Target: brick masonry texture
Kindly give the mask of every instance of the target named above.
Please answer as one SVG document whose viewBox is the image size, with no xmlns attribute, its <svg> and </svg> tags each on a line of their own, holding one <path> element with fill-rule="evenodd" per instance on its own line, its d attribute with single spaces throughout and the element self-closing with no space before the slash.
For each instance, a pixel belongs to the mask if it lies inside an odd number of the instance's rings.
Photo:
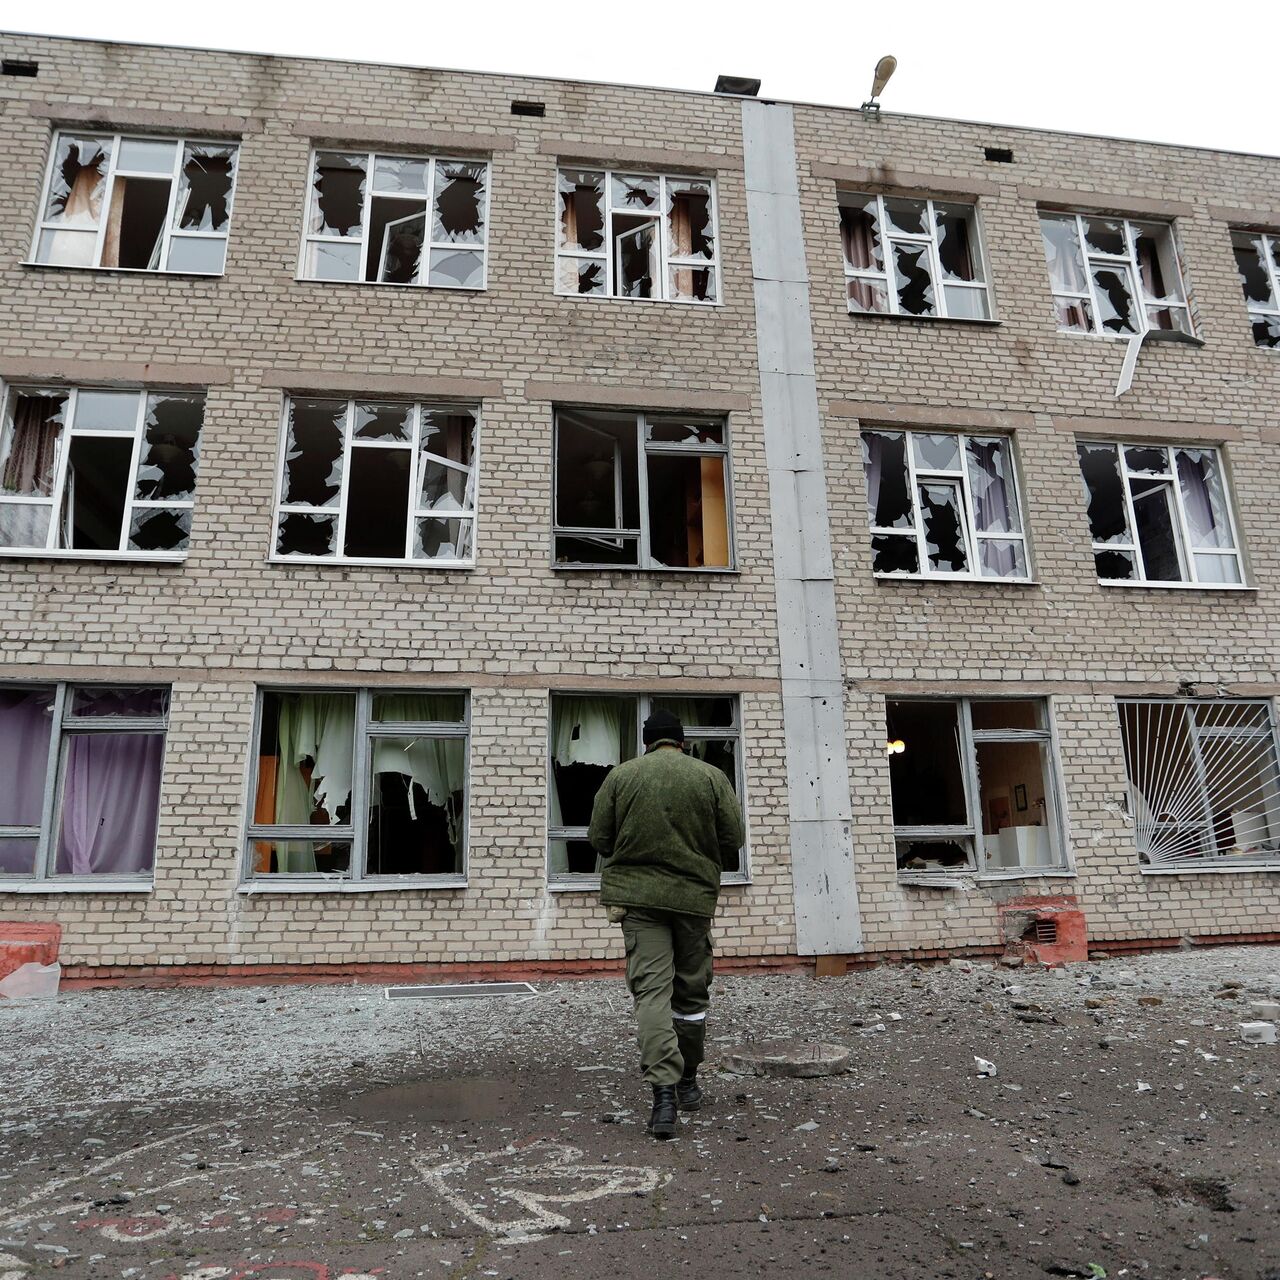
<svg viewBox="0 0 1280 1280">
<path fill-rule="evenodd" d="M 550 689 L 741 693 L 752 884 L 724 891 L 716 944 L 724 956 L 790 956 L 795 950 L 771 543 L 738 102 L 704 94 L 5 35 L 5 55 L 39 61 L 37 79 L 0 79 L 2 360 L 87 383 L 120 376 L 120 365 L 205 367 L 209 384 L 190 554 L 182 565 L 0 560 L 0 679 L 139 679 L 174 685 L 154 889 L 149 893 L 0 894 L 5 916 L 61 923 L 63 961 L 85 966 L 520 963 L 617 959 L 621 945 L 590 894 L 546 892 L 546 732 Z M 1274 485 L 1278 357 L 1252 346 L 1224 222 L 1210 208 L 1274 209 L 1280 161 L 966 124 L 797 107 L 796 131 L 845 673 L 855 845 L 867 948 L 886 953 L 999 944 L 996 900 L 1029 892 L 1078 892 L 1095 939 L 1267 932 L 1277 918 L 1277 879 L 1266 874 L 1142 877 L 1121 807 L 1125 774 L 1113 699 L 1122 692 L 1173 693 L 1181 680 L 1269 697 L 1278 690 L 1273 619 L 1280 574 Z M 465 687 L 473 691 L 467 889 L 245 896 L 238 890 L 255 685 Z M 473 571 L 268 564 L 283 387 L 384 391 L 426 377 L 484 380 L 477 566 Z M 899 885 L 894 866 L 883 721 L 885 691 L 977 688 L 1048 695 L 1059 740 L 1076 877 L 1016 881 L 963 893 Z M 549 566 L 552 407 L 533 383 L 614 389 L 639 409 L 646 395 L 742 398 L 731 418 L 736 574 L 555 573 Z M 244 129 L 226 275 L 216 280 L 25 266 L 53 127 L 94 116 L 127 127 L 150 117 Z M 872 578 L 853 403 L 1013 415 L 1036 585 L 882 583 Z M 311 142 L 373 144 L 398 133 L 476 136 L 469 151 L 493 150 L 488 285 L 482 294 L 295 280 Z M 1123 417 L 1136 434 L 1223 437 L 1253 591 L 1233 593 L 1100 588 L 1094 574 L 1071 432 L 1054 420 Z M 555 150 L 577 159 L 624 163 L 638 153 L 711 155 L 718 186 L 723 305 L 713 308 L 554 296 Z M 1125 399 L 1111 397 L 1124 344 L 1056 334 L 1031 189 L 1096 190 L 1099 208 L 1173 201 L 1201 347 L 1148 347 Z M 856 318 L 845 312 L 835 181 L 814 166 L 936 178 L 939 190 L 978 192 L 999 326 Z M 511 116 L 513 98 L 546 102 L 545 119 Z M 1014 165 L 985 163 L 983 146 L 1012 146 Z"/>
</svg>

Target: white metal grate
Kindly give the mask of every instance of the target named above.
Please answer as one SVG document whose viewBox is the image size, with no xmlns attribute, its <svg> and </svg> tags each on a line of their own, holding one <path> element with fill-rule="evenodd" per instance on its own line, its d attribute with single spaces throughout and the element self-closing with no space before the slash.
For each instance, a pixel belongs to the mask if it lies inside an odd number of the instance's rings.
<svg viewBox="0 0 1280 1280">
<path fill-rule="evenodd" d="M 1264 859 L 1280 857 L 1280 771 L 1277 767 L 1275 732 L 1270 703 L 1257 701 L 1122 700 L 1119 706 L 1133 820 L 1140 860 L 1153 865 L 1177 864 L 1195 859 L 1245 858 Z"/>
</svg>

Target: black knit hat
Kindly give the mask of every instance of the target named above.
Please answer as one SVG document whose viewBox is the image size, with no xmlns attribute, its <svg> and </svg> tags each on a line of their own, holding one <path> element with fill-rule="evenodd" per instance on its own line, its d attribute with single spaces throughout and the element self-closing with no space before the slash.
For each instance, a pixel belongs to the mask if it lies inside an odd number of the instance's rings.
<svg viewBox="0 0 1280 1280">
<path fill-rule="evenodd" d="M 657 741 L 664 740 L 684 741 L 684 729 L 678 717 L 668 711 L 656 710 L 644 723 L 642 732 L 643 742 L 646 747 Z"/>
</svg>

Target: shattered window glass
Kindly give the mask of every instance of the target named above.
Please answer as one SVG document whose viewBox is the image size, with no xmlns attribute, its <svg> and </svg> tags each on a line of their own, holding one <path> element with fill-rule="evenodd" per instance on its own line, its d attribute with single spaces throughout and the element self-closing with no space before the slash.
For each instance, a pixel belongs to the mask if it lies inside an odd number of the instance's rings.
<svg viewBox="0 0 1280 1280">
<path fill-rule="evenodd" d="M 318 151 L 314 155 L 306 240 L 302 263 L 303 278 L 481 290 L 485 283 L 489 164 L 485 161 Z"/>
<path fill-rule="evenodd" d="M 229 142 L 199 142 L 58 133 L 54 141 L 54 156 L 35 248 L 35 261 L 62 266 L 99 266 L 120 269 L 214 275 L 223 273 L 239 146 Z"/>
<path fill-rule="evenodd" d="M 1232 231 L 1232 246 L 1255 343 L 1260 347 L 1280 348 L 1280 237 L 1254 232 Z"/>
<path fill-rule="evenodd" d="M 465 870 L 467 808 L 468 694 L 452 692 L 263 690 L 259 695 L 258 728 L 252 759 L 253 801 L 246 837 L 245 879 L 280 877 L 353 880 L 393 877 L 456 877 Z"/>
<path fill-rule="evenodd" d="M 1081 442 L 1077 446 L 1088 506 L 1088 515 L 1097 571 L 1100 580 L 1201 583 L 1233 586 L 1244 581 L 1219 454 L 1217 449 Z"/>
<path fill-rule="evenodd" d="M 990 300 L 980 246 L 976 213 L 973 205 L 841 192 L 839 199 L 847 301 L 850 312 L 983 320 L 991 318 Z"/>
<path fill-rule="evenodd" d="M 548 864 L 551 879 L 564 881 L 599 874 L 601 859 L 586 838 L 596 795 L 612 768 L 644 752 L 640 736 L 645 718 L 661 709 L 677 715 L 685 731 L 685 753 L 722 771 L 735 793 L 741 795 L 742 767 L 738 701 L 737 696 L 685 697 L 552 693 L 548 755 Z M 722 873 L 729 878 L 742 872 L 744 850 L 738 850 L 724 861 Z"/>
<path fill-rule="evenodd" d="M 1177 330 L 1191 335 L 1193 331 L 1171 224 L 1158 222 L 1133 222 L 1123 219 L 1041 212 L 1040 226 L 1059 330 L 1126 337 L 1138 335 L 1149 329 Z"/>
<path fill-rule="evenodd" d="M 1029 872 L 1063 865 L 1063 841 L 1058 813 L 1056 768 L 1046 706 L 1042 701 L 958 701 L 890 700 L 886 702 L 886 753 L 889 769 L 898 870 L 906 871 L 981 871 L 991 873 Z"/>
<path fill-rule="evenodd" d="M 185 553 L 190 532 L 204 398 L 194 393 L 11 387 L 0 432 L 0 548 L 14 552 L 25 550 L 112 555 Z"/>
<path fill-rule="evenodd" d="M 716 569 L 731 568 L 728 452 L 724 424 L 632 414 L 562 410 L 556 416 L 554 555 L 557 564 L 608 567 Z"/>
<path fill-rule="evenodd" d="M 709 179 L 638 175 L 566 168 L 557 172 L 558 221 L 556 283 L 557 293 L 704 303 L 718 302 L 719 279 L 714 185 Z"/>
<path fill-rule="evenodd" d="M 473 559 L 476 485 L 476 413 L 471 408 L 390 401 L 323 400 L 295 397 L 288 401 L 275 552 L 276 556 L 405 563 L 427 560 L 468 563 Z"/>
<path fill-rule="evenodd" d="M 899 432 L 864 430 L 861 436 L 874 570 L 877 575 L 912 574 L 1026 579 L 1028 564 L 1010 440 L 1003 437 L 970 437 L 938 432 Z"/>
</svg>

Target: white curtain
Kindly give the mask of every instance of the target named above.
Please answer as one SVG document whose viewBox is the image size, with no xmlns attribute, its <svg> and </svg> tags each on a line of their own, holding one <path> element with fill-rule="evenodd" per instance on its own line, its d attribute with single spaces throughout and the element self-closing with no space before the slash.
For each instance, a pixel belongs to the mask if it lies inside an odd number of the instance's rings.
<svg viewBox="0 0 1280 1280">
<path fill-rule="evenodd" d="M 330 824 L 338 824 L 337 810 L 349 804 L 352 789 L 355 718 L 355 697 L 350 694 L 307 694 L 279 695 L 279 766 L 276 783 L 275 824 L 311 825 L 313 810 L 324 809 Z M 281 872 L 315 872 L 314 846 L 309 842 L 286 841 L 277 843 L 277 870 Z M 310 787 L 300 767 L 309 758 L 314 761 Z"/>
<path fill-rule="evenodd" d="M 556 699 L 556 714 L 553 732 L 552 756 L 561 765 L 580 763 L 611 767 L 620 763 L 623 757 L 622 737 L 624 725 L 629 723 L 629 705 L 622 699 L 567 696 Z"/>
</svg>

